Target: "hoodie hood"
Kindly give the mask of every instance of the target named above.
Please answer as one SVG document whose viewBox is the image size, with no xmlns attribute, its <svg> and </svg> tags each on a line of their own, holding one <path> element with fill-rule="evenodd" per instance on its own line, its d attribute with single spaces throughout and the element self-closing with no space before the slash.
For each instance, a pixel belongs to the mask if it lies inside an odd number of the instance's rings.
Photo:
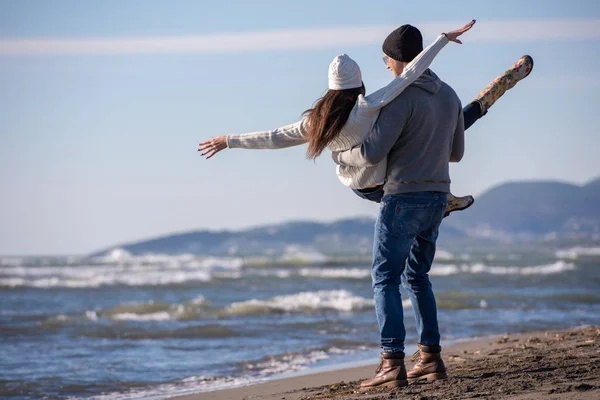
<svg viewBox="0 0 600 400">
<path fill-rule="evenodd" d="M 438 76 L 429 69 L 427 69 L 411 86 L 417 87 L 431 94 L 435 94 L 441 89 L 442 83 Z"/>
</svg>

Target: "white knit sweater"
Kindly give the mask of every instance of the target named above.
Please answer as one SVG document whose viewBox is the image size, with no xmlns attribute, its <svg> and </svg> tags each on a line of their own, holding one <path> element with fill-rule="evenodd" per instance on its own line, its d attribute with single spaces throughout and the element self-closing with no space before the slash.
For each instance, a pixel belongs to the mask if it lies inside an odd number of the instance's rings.
<svg viewBox="0 0 600 400">
<path fill-rule="evenodd" d="M 449 42 L 445 35 L 440 35 L 435 42 L 422 51 L 404 70 L 402 74 L 394 79 L 386 86 L 366 96 L 360 95 L 346 123 L 335 139 L 328 144 L 327 148 L 332 151 L 339 152 L 348 150 L 362 143 L 372 128 L 379 115 L 380 110 L 399 95 L 425 71 L 442 48 Z M 289 147 L 306 143 L 306 118 L 296 123 L 272 130 L 227 136 L 228 148 L 265 149 L 277 149 Z M 384 183 L 386 175 L 387 158 L 377 165 L 365 168 L 337 166 L 337 175 L 341 182 L 346 186 L 353 189 L 361 189 Z"/>
</svg>

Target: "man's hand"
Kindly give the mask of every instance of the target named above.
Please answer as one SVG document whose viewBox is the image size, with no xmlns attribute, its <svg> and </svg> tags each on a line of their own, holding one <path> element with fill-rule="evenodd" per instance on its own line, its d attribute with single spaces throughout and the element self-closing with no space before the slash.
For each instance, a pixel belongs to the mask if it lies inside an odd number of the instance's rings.
<svg viewBox="0 0 600 400">
<path fill-rule="evenodd" d="M 476 22 L 476 20 L 475 19 L 470 22 L 461 28 L 447 33 L 445 34 L 449 41 L 454 42 L 459 44 L 463 44 L 462 43 L 458 38 L 460 36 L 471 29 Z"/>
<path fill-rule="evenodd" d="M 202 156 L 209 155 L 205 158 L 209 159 L 217 153 L 227 148 L 228 147 L 227 142 L 227 136 L 218 136 L 211 139 L 207 141 L 199 143 L 198 151 L 202 152 Z"/>
</svg>

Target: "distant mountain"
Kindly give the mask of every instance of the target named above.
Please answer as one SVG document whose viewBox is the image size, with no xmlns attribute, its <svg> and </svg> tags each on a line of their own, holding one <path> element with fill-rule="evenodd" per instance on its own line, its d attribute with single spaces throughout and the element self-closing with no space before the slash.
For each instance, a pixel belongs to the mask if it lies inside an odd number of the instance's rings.
<svg viewBox="0 0 600 400">
<path fill-rule="evenodd" d="M 448 223 L 471 236 L 483 236 L 496 237 L 520 235 L 534 237 L 552 235 L 563 236 L 577 234 L 600 234 L 600 178 L 582 186 L 578 186 L 566 183 L 552 182 L 530 182 L 506 183 L 491 189 L 479 197 L 471 208 L 467 211 L 456 215 Z"/>
<path fill-rule="evenodd" d="M 369 254 L 371 250 L 374 222 L 372 218 L 352 218 L 330 223 L 304 222 L 290 222 L 237 231 L 201 231 L 170 235 L 150 240 L 117 246 L 111 248 L 121 248 L 133 254 L 156 253 L 179 254 L 189 253 L 211 255 L 258 255 L 271 256 L 297 252 L 317 251 L 324 254 L 346 255 Z M 105 254 L 110 250 L 105 250 L 94 254 L 99 255 Z"/>
<path fill-rule="evenodd" d="M 439 240 L 442 245 L 451 243 L 455 245 L 475 240 L 498 241 L 502 242 L 553 239 L 577 236 L 600 237 L 600 178 L 582 186 L 556 182 L 530 182 L 506 183 L 491 189 L 477 198 L 475 204 L 467 211 L 455 213 L 443 222 Z M 328 255 L 366 255 L 371 253 L 374 221 L 370 218 L 350 218 L 331 223 L 307 222 L 290 222 L 237 231 L 199 231 L 169 235 L 150 240 L 114 246 L 95 255 L 105 254 L 112 249 L 121 248 L 133 254 L 160 253 L 172 254 L 235 255 L 249 255 L 280 256 L 313 251 Z"/>
</svg>

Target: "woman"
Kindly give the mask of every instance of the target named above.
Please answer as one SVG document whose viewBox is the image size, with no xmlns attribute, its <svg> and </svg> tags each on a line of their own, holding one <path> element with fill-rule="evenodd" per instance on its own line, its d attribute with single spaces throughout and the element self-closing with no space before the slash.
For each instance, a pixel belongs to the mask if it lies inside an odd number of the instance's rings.
<svg viewBox="0 0 600 400">
<path fill-rule="evenodd" d="M 222 136 L 200 143 L 198 151 L 210 158 L 225 148 L 274 149 L 283 148 L 308 143 L 307 158 L 313 159 L 319 156 L 326 147 L 330 150 L 336 152 L 347 150 L 361 143 L 369 132 L 377 118 L 380 110 L 394 99 L 426 70 L 440 50 L 450 41 L 461 43 L 458 37 L 470 29 L 475 24 L 474 20 L 461 28 L 439 36 L 434 43 L 424 50 L 411 62 L 406 66 L 403 72 L 384 88 L 366 96 L 359 66 L 351 58 L 344 54 L 336 57 L 330 65 L 328 90 L 324 96 L 318 100 L 313 108 L 305 112 L 305 118 L 298 122 L 274 130 L 237 135 Z M 382 195 L 381 185 L 385 179 L 387 163 L 385 159 L 376 166 L 364 168 L 337 168 L 337 174 L 340 181 L 364 198 L 378 202 Z M 501 96 L 498 91 L 489 90 L 465 108 L 465 127 L 469 126 L 484 114 L 497 98 Z M 452 195 L 446 215 L 453 211 L 467 208 L 473 201 L 471 196 L 452 201 Z M 492 92 L 496 95 L 494 101 L 490 101 L 489 96 Z"/>
</svg>

